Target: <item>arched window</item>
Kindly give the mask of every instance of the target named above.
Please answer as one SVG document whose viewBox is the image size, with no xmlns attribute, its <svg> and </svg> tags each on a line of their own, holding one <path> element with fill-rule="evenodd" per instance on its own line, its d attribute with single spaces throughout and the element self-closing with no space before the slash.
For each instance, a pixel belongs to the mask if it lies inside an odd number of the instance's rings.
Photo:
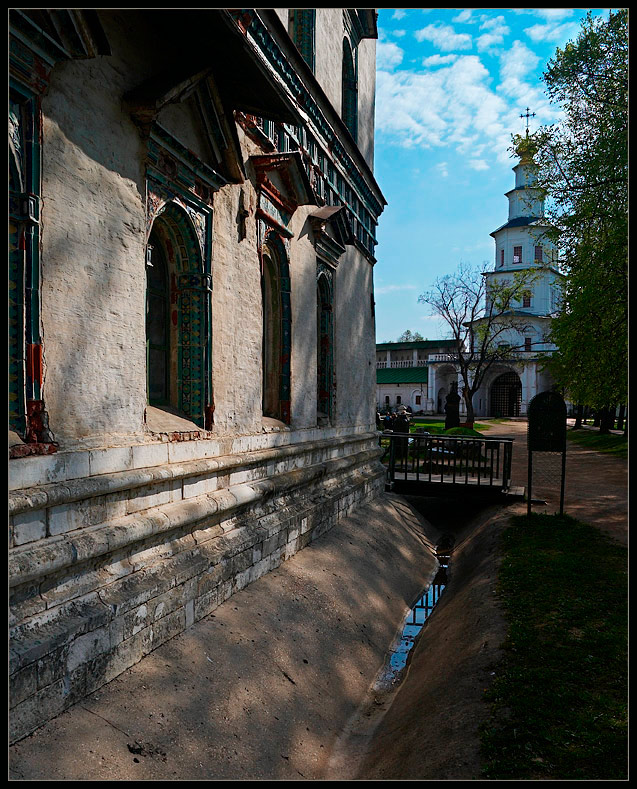
<svg viewBox="0 0 637 789">
<path fill-rule="evenodd" d="M 358 95 L 356 73 L 354 58 L 354 54 L 348 40 L 344 38 L 343 43 L 342 76 L 342 119 L 350 132 L 354 140 L 357 141 L 358 121 Z"/>
<path fill-rule="evenodd" d="M 9 158 L 10 192 L 9 253 L 9 427 L 23 436 L 26 428 L 25 421 L 26 410 L 25 397 L 25 316 L 24 268 L 21 238 L 24 232 L 20 218 L 19 202 L 23 191 L 19 153 L 10 138 Z"/>
<path fill-rule="evenodd" d="M 40 131 L 39 105 L 34 97 L 17 88 L 11 87 L 9 106 L 9 375 L 9 427 L 27 442 L 49 441 L 44 431 L 38 424 L 38 420 L 30 420 L 30 414 L 43 409 L 42 394 L 42 347 L 40 333 L 39 257 Z"/>
<path fill-rule="evenodd" d="M 205 427 L 205 407 L 211 400 L 211 387 L 209 375 L 210 291 L 209 274 L 205 273 L 200 243 L 187 211 L 175 202 L 169 202 L 155 220 L 149 238 L 149 251 L 147 259 L 146 324 L 147 359 L 147 392 L 149 405 L 171 407 L 201 427 Z"/>
<path fill-rule="evenodd" d="M 310 68 L 314 71 L 315 67 L 315 23 L 316 9 L 289 9 L 288 22 L 288 28 L 291 39 Z"/>
<path fill-rule="evenodd" d="M 290 423 L 290 359 L 291 337 L 290 284 L 288 263 L 283 243 L 274 237 L 263 246 L 261 258 L 262 272 L 261 282 L 262 286 L 263 330 L 262 361 L 263 376 L 262 393 L 262 415 Z"/>
<path fill-rule="evenodd" d="M 152 232 L 150 238 L 147 262 L 146 317 L 147 367 L 147 391 L 149 404 L 159 406 L 170 404 L 170 311 L 168 269 L 164 248 L 157 232 Z"/>
<path fill-rule="evenodd" d="M 317 414 L 319 422 L 324 419 L 331 420 L 333 409 L 333 309 L 332 287 L 327 274 L 320 272 L 317 281 Z"/>
</svg>

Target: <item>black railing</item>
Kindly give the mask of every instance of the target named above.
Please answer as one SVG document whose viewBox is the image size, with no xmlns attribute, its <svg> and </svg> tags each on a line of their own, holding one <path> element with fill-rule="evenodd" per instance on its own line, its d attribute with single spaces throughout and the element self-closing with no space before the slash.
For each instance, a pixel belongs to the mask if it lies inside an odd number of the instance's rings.
<svg viewBox="0 0 637 789">
<path fill-rule="evenodd" d="M 511 481 L 512 438 L 486 438 L 436 435 L 413 433 L 408 435 L 385 431 L 382 435 L 381 444 L 386 438 L 389 442 L 389 457 L 387 473 L 387 480 L 392 491 L 416 491 L 422 487 L 434 484 L 461 485 L 473 486 L 493 491 L 497 489 L 504 491 L 509 488 Z"/>
</svg>

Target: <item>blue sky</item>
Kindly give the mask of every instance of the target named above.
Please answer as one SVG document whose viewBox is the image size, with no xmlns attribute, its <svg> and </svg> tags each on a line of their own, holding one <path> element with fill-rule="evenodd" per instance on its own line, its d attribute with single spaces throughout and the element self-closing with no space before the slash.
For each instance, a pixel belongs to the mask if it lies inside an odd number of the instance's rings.
<svg viewBox="0 0 637 789">
<path fill-rule="evenodd" d="M 430 314 L 426 306 L 418 303 L 418 295 L 430 289 L 437 277 L 453 272 L 461 262 L 477 265 L 494 261 L 494 242 L 489 233 L 508 220 L 508 204 L 504 194 L 515 185 L 512 168 L 518 161 L 510 157 L 511 133 L 524 133 L 527 121 L 519 117 L 528 108 L 537 115 L 529 120 L 529 130 L 559 120 L 559 107 L 549 103 L 541 76 L 556 49 L 576 37 L 588 9 L 541 8 L 537 9 L 378 9 L 375 176 L 389 204 L 380 218 L 375 270 L 376 342 L 394 341 L 407 328 L 433 340 L 448 335 L 444 323 Z M 609 9 L 590 9 L 594 15 L 607 15 Z"/>
</svg>

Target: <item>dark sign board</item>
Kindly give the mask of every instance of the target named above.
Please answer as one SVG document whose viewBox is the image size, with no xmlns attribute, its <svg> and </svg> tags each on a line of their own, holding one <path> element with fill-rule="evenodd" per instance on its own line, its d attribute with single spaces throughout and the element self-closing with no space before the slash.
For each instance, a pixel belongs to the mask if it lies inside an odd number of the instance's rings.
<svg viewBox="0 0 637 789">
<path fill-rule="evenodd" d="M 565 402 L 559 393 L 551 391 L 547 391 L 538 394 L 530 402 L 528 408 L 528 451 L 564 452 L 566 448 L 566 438 L 567 414 Z"/>
</svg>

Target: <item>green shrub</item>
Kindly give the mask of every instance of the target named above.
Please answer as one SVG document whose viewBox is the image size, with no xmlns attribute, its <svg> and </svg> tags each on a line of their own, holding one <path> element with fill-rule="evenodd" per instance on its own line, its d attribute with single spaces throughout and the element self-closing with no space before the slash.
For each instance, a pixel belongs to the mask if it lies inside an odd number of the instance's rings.
<svg viewBox="0 0 637 789">
<path fill-rule="evenodd" d="M 442 435 L 457 436 L 483 437 L 483 434 L 471 428 L 461 427 L 453 427 L 455 428 L 450 428 L 444 431 Z"/>
</svg>

